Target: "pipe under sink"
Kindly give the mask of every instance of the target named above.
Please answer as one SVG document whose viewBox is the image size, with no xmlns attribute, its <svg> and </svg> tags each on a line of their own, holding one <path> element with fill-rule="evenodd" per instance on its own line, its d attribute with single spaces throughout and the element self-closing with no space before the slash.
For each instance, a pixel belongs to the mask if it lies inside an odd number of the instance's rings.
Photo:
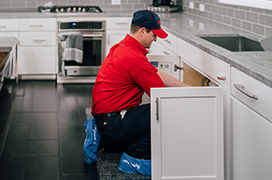
<svg viewBox="0 0 272 180">
<path fill-rule="evenodd" d="M 216 45 L 226 49 L 233 52 L 237 52 L 254 51 L 264 51 L 264 50 L 259 42 L 243 36 L 241 35 L 219 35 L 213 36 L 209 35 L 203 36 L 205 35 L 200 35 L 199 37 Z"/>
</svg>

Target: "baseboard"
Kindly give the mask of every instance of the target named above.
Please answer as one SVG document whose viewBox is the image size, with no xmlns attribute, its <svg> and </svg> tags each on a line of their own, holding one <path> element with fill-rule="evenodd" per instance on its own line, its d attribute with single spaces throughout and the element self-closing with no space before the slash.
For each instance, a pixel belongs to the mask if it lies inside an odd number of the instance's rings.
<svg viewBox="0 0 272 180">
<path fill-rule="evenodd" d="M 26 74 L 22 75 L 19 75 L 18 79 L 21 80 L 56 80 L 56 75 L 54 74 L 46 74 L 40 75 L 32 74 L 34 75 L 30 74 Z"/>
</svg>

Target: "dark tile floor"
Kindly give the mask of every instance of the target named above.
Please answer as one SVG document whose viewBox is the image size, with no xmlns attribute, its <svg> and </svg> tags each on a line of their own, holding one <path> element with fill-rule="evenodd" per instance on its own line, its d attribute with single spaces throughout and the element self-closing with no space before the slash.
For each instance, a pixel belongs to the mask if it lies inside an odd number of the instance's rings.
<svg viewBox="0 0 272 180">
<path fill-rule="evenodd" d="M 83 158 L 83 144 L 85 137 L 85 133 L 83 124 L 86 120 L 85 108 L 92 105 L 91 95 L 93 84 L 75 84 L 59 85 L 52 81 L 21 81 L 17 84 L 13 81 L 5 81 L 4 86 L 0 93 L 0 144 L 0 180 L 65 180 L 98 179 L 96 164 L 92 166 L 86 165 Z"/>
</svg>

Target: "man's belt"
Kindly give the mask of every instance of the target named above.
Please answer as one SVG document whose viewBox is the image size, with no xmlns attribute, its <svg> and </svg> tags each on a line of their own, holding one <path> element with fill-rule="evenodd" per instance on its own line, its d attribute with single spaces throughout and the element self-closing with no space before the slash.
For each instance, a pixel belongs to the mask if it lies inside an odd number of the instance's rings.
<svg viewBox="0 0 272 180">
<path fill-rule="evenodd" d="M 93 114 L 94 119 L 97 121 L 99 121 L 103 119 L 115 116 L 121 113 L 119 112 L 114 112 L 110 113 L 106 113 L 98 114 Z"/>
</svg>

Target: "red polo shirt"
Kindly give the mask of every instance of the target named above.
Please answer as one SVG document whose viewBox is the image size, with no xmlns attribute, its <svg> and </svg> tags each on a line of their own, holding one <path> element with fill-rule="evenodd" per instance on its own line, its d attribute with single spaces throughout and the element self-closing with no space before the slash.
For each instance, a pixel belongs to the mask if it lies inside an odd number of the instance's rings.
<svg viewBox="0 0 272 180">
<path fill-rule="evenodd" d="M 92 109 L 92 113 L 96 114 L 112 112 L 116 112 L 134 107 L 141 103 L 141 97 L 145 91 L 150 97 L 150 87 L 166 87 L 157 73 L 158 70 L 149 62 L 146 56 L 148 52 L 138 41 L 129 35 L 127 35 L 122 41 L 112 47 L 109 53 L 103 62 L 99 71 L 92 93 L 92 98 L 93 102 Z"/>
</svg>

